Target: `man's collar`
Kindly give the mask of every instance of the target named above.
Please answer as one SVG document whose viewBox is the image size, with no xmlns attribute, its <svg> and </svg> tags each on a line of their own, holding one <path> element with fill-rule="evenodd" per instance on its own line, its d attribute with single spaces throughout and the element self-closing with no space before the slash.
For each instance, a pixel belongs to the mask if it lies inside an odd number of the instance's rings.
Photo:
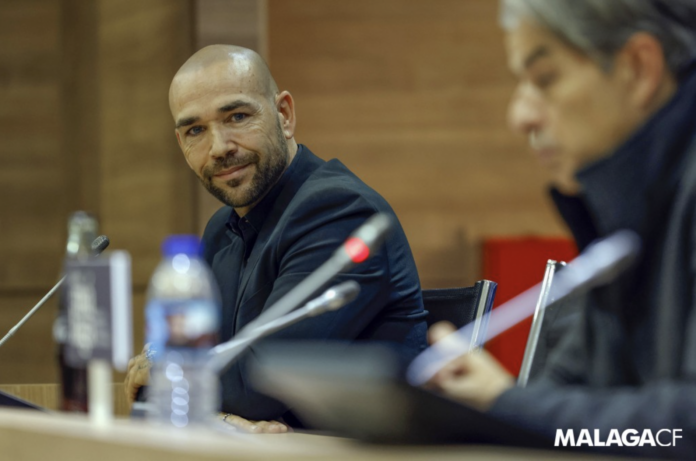
<svg viewBox="0 0 696 461">
<path fill-rule="evenodd" d="M 595 220 L 599 233 L 605 235 L 619 229 L 630 229 L 643 234 L 648 227 L 648 204 L 666 207 L 666 203 L 657 203 L 671 195 L 676 189 L 686 148 L 691 144 L 696 130 L 696 71 L 692 71 L 682 82 L 672 99 L 655 114 L 621 146 L 611 155 L 590 165 L 579 172 L 576 177 L 582 186 L 582 194 Z"/>
</svg>

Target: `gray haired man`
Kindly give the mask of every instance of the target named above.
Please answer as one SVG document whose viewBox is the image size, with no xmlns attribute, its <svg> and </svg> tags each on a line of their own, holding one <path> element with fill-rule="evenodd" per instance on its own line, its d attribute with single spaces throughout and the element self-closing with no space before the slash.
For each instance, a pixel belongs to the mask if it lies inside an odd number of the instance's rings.
<svg viewBox="0 0 696 461">
<path fill-rule="evenodd" d="M 642 239 L 643 251 L 636 265 L 616 282 L 588 294 L 581 319 L 554 353 L 543 375 L 525 389 L 513 388 L 513 379 L 486 353 L 460 357 L 430 383 L 451 397 L 506 420 L 549 435 L 553 441 L 560 430 L 566 443 L 571 429 L 576 439 L 585 431 L 593 436 L 590 445 L 603 444 L 621 453 L 692 459 L 696 450 L 696 0 L 502 0 L 502 21 L 506 34 L 509 65 L 519 81 L 509 109 L 511 128 L 529 137 L 532 149 L 553 178 L 555 201 L 580 245 L 623 228 L 635 231 Z M 430 330 L 434 341 L 450 332 L 451 327 L 441 325 Z"/>
</svg>

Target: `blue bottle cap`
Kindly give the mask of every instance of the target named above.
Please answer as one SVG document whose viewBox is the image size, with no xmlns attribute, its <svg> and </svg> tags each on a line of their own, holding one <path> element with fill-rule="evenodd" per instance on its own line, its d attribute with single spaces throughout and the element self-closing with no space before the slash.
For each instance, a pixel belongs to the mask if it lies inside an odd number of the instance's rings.
<svg viewBox="0 0 696 461">
<path fill-rule="evenodd" d="M 162 252 L 165 257 L 172 257 L 178 254 L 183 254 L 197 257 L 201 255 L 202 249 L 202 245 L 198 237 L 194 235 L 173 235 L 166 238 L 161 246 Z"/>
</svg>

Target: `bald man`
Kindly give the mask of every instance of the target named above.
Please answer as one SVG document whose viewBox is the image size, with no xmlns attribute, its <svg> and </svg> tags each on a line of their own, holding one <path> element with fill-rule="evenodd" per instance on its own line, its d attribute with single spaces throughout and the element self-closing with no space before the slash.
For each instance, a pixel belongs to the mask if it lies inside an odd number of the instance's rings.
<svg viewBox="0 0 696 461">
<path fill-rule="evenodd" d="M 175 135 L 188 164 L 209 192 L 225 204 L 210 220 L 204 233 L 205 258 L 212 268 L 221 290 L 223 306 L 221 341 L 226 341 L 326 261 L 354 230 L 375 212 L 389 213 L 395 223 L 395 230 L 382 249 L 369 260 L 350 272 L 336 277 L 335 283 L 353 279 L 362 286 L 359 297 L 341 310 L 303 321 L 274 335 L 274 339 L 329 340 L 367 340 L 393 344 L 408 356 L 413 356 L 425 347 L 426 324 L 416 267 L 405 235 L 389 204 L 336 159 L 326 162 L 295 141 L 296 116 L 293 97 L 286 91 L 280 92 L 265 62 L 253 51 L 235 46 L 213 45 L 196 52 L 178 71 L 170 87 L 169 100 L 175 123 Z M 253 350 L 222 376 L 223 393 L 222 412 L 232 414 L 225 419 L 253 431 L 284 432 L 287 426 L 269 419 L 299 424 L 281 403 L 256 392 L 250 385 L 246 373 L 248 362 L 258 357 L 258 351 Z M 132 399 L 138 387 L 147 382 L 147 367 L 141 367 L 145 357 L 137 357 L 126 380 L 126 394 Z"/>
</svg>

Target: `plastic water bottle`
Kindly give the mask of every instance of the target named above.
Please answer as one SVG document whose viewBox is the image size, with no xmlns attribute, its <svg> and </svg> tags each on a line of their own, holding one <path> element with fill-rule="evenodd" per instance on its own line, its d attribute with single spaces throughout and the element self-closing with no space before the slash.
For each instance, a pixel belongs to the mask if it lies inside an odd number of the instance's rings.
<svg viewBox="0 0 696 461">
<path fill-rule="evenodd" d="M 207 366 L 208 352 L 217 342 L 221 311 L 219 290 L 210 269 L 201 258 L 201 246 L 197 237 L 190 235 L 175 235 L 166 239 L 162 245 L 163 259 L 156 269 L 150 281 L 146 311 L 146 340 L 150 345 L 150 356 L 153 363 L 150 382 L 147 394 L 149 420 L 180 427 L 210 422 L 219 409 L 220 401 L 219 381 L 215 372 Z"/>
</svg>

